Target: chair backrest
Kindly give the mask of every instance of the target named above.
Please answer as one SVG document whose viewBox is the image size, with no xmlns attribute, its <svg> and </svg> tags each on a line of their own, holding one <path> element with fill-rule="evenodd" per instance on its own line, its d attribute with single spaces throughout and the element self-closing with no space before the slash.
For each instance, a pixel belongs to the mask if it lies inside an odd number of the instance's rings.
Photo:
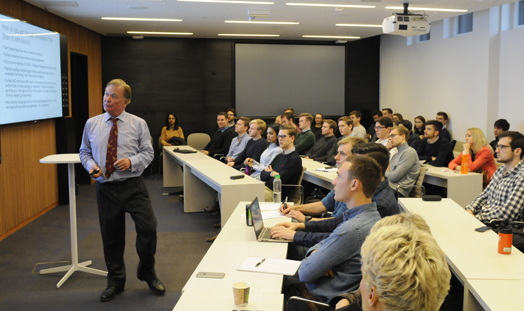
<svg viewBox="0 0 524 311">
<path fill-rule="evenodd" d="M 419 175 L 415 183 L 415 185 L 412 189 L 410 193 L 409 197 L 413 197 L 418 198 L 422 197 L 422 186 L 421 188 L 424 178 L 425 174 L 428 169 L 429 168 L 423 167 L 422 168 L 421 166 Z"/>
<path fill-rule="evenodd" d="M 296 185 L 290 184 L 283 184 L 282 187 L 294 187 L 294 188 L 290 193 L 288 199 L 289 202 L 294 202 L 295 205 L 299 205 L 303 204 L 304 200 L 305 200 L 303 187 L 301 184 L 304 174 L 304 173 L 307 169 L 306 167 L 302 167 L 302 172 L 299 179 L 297 184 Z"/>
<path fill-rule="evenodd" d="M 451 149 L 453 153 L 454 157 L 458 156 L 459 154 L 463 152 L 463 146 L 464 142 L 460 141 L 455 141 L 454 147 L 452 148 Z"/>
<path fill-rule="evenodd" d="M 205 133 L 192 133 L 194 134 L 190 134 L 187 138 L 187 144 L 197 150 L 201 150 L 202 149 L 209 143 L 211 139 L 209 135 Z"/>
</svg>

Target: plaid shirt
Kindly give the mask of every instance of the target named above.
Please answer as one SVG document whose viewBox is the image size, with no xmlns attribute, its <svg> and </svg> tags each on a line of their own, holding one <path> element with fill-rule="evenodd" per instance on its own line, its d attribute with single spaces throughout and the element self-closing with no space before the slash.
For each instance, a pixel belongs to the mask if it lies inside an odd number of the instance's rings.
<svg viewBox="0 0 524 311">
<path fill-rule="evenodd" d="M 505 166 L 501 166 L 494 174 L 488 186 L 471 204 L 466 207 L 466 210 L 470 210 L 475 214 L 476 218 L 484 222 L 488 222 L 492 219 L 509 221 L 512 220 L 522 220 L 522 216 L 524 204 L 524 161 L 521 160 L 512 170 L 506 171 Z"/>
</svg>

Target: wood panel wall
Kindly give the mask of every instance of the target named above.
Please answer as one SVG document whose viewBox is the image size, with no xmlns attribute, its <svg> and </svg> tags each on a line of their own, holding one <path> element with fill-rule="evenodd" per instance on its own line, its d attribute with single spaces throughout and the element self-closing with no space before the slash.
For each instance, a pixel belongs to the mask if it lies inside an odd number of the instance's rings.
<svg viewBox="0 0 524 311">
<path fill-rule="evenodd" d="M 45 211 L 57 205 L 58 198 L 56 165 L 39 164 L 39 159 L 47 155 L 56 153 L 55 120 L 42 121 L 0 126 L 1 152 L 2 160 L 0 166 L 0 240 L 22 224 L 36 217 Z M 68 52 L 77 52 L 88 56 L 89 76 L 89 99 L 90 117 L 102 112 L 101 48 L 101 39 L 100 35 L 20 0 L 1 0 L 0 5 L 0 13 L 23 20 L 35 25 L 64 34 L 68 37 Z"/>
</svg>

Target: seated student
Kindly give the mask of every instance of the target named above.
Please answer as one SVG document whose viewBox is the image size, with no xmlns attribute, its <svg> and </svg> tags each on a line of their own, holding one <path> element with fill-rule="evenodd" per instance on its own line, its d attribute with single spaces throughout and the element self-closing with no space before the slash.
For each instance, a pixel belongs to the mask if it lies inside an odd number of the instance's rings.
<svg viewBox="0 0 524 311">
<path fill-rule="evenodd" d="M 488 174 L 490 180 L 497 168 L 494 160 L 493 151 L 487 141 L 482 131 L 478 128 L 469 128 L 466 132 L 465 140 L 466 142 L 463 146 L 464 150 L 462 153 L 449 163 L 448 167 L 451 169 L 461 171 L 461 162 L 463 154 L 467 155 L 468 163 L 467 162 L 468 171 L 476 171 L 480 169 L 486 171 Z"/>
<path fill-rule="evenodd" d="M 355 155 L 364 155 L 375 159 L 382 169 L 381 181 L 371 200 L 377 205 L 377 210 L 381 217 L 385 217 L 398 214 L 400 211 L 394 191 L 390 187 L 387 179 L 383 177 L 389 163 L 389 153 L 386 147 L 379 144 L 371 143 L 365 143 L 363 144 L 358 144 L 350 151 Z M 329 236 L 329 232 L 297 232 L 294 236 L 293 243 L 301 246 L 310 247 Z M 314 220 L 333 224 L 333 227 L 343 222 L 343 216 L 340 214 L 333 218 L 305 218 L 301 211 L 288 209 L 282 211 L 282 213 L 290 212 L 286 216 L 294 218 L 299 222 L 303 222 L 309 220 Z M 336 205 L 338 211 L 345 211 L 346 207 L 345 203 L 341 202 L 336 202 L 333 196 L 325 198 L 322 202 L 326 208 L 330 206 Z M 298 247 L 293 250 L 296 254 L 302 254 Z M 303 259 L 304 255 L 289 259 Z M 307 204 L 300 209 L 306 210 Z"/>
<path fill-rule="evenodd" d="M 425 160 L 427 164 L 439 167 L 447 166 L 453 158 L 452 150 L 451 152 L 449 142 L 446 138 L 440 136 L 439 134 L 442 127 L 442 122 L 435 120 L 430 120 L 425 123 L 425 138 L 421 142 L 417 150 L 418 155 L 420 160 Z"/>
<path fill-rule="evenodd" d="M 398 113 L 394 113 L 392 116 L 392 120 L 395 121 L 400 121 L 404 120 L 402 114 Z"/>
<path fill-rule="evenodd" d="M 382 117 L 378 118 L 375 127 L 377 138 L 378 140 L 375 142 L 384 145 L 388 149 L 390 153 L 390 157 L 392 157 L 396 152 L 397 154 L 397 149 L 390 145 L 389 137 L 391 129 L 394 125 L 392 119 L 388 117 Z"/>
<path fill-rule="evenodd" d="M 236 116 L 236 112 L 234 108 L 228 108 L 226 111 L 226 116 L 228 124 L 228 127 L 233 127 L 236 125 L 235 120 Z"/>
<path fill-rule="evenodd" d="M 228 125 L 225 112 L 221 112 L 217 114 L 217 121 L 218 129 L 213 134 L 210 141 L 201 151 L 203 153 L 212 157 L 216 154 L 227 154 L 233 138 L 237 135 L 235 132 L 234 127 L 228 127 Z"/>
<path fill-rule="evenodd" d="M 258 162 L 252 158 L 246 158 L 243 164 L 251 166 L 252 171 L 251 176 L 255 178 L 259 179 L 261 172 L 265 170 L 268 165 L 273 161 L 276 156 L 282 153 L 282 148 L 280 148 L 278 141 L 278 133 L 280 129 L 280 125 L 275 123 L 270 125 L 267 129 L 267 139 L 268 147 L 262 153 Z"/>
<path fill-rule="evenodd" d="M 388 108 L 383 108 L 382 111 L 383 117 L 390 117 L 388 118 L 393 119 L 393 113 L 392 109 Z"/>
<path fill-rule="evenodd" d="M 299 155 L 295 150 L 294 143 L 297 134 L 294 128 L 288 125 L 282 125 L 278 135 L 280 147 L 282 149 L 282 153 L 276 156 L 272 162 L 260 173 L 260 179 L 265 182 L 266 187 L 265 188 L 266 192 L 265 199 L 266 202 L 273 202 L 273 180 L 276 175 L 280 175 L 280 178 L 283 184 L 294 185 L 298 184 L 302 171 L 302 160 Z M 282 187 L 282 198 L 289 196 L 292 187 Z"/>
<path fill-rule="evenodd" d="M 438 311 L 449 291 L 451 275 L 444 252 L 440 248 L 432 236 L 428 226 L 422 217 L 409 213 L 403 213 L 394 216 L 382 219 L 374 225 L 361 248 L 362 264 L 362 278 L 356 300 L 352 305 L 348 305 L 347 294 L 336 297 L 329 302 L 332 307 L 336 304 L 337 311 L 361 310 L 395 310 Z"/>
<path fill-rule="evenodd" d="M 322 127 L 324 118 L 323 114 L 317 113 L 314 118 L 314 124 L 315 125 L 311 126 L 311 130 L 315 135 L 316 141 L 320 140 L 323 136 L 322 131 Z"/>
<path fill-rule="evenodd" d="M 178 124 L 178 120 L 175 115 L 171 113 L 167 115 L 166 124 L 167 125 L 162 128 L 162 130 L 160 138 L 161 144 L 164 146 L 168 146 L 173 145 L 168 141 L 173 137 L 178 137 L 182 139 L 184 139 L 184 135 L 182 129 Z"/>
<path fill-rule="evenodd" d="M 334 190 L 331 190 L 322 201 L 301 205 L 287 205 L 287 209 L 284 209 L 284 205 L 281 206 L 280 211 L 283 214 L 296 219 L 302 222 L 305 221 L 304 215 L 319 215 L 326 212 L 333 212 L 332 217 L 340 216 L 347 209 L 344 202 L 338 202 L 334 200 Z M 348 156 L 352 155 L 352 151 L 353 147 L 365 143 L 365 140 L 359 137 L 348 137 L 338 141 L 338 153 L 334 158 L 336 162 L 336 168 L 340 167 L 341 164 L 345 162 Z M 300 216 L 299 211 L 302 215 L 302 217 Z M 308 220 L 312 218 L 309 216 Z"/>
<path fill-rule="evenodd" d="M 266 140 L 262 138 L 261 134 L 265 131 L 266 127 L 266 123 L 260 119 L 253 119 L 249 124 L 249 129 L 248 134 L 251 139 L 249 139 L 243 151 L 231 162 L 226 163 L 229 166 L 233 166 L 238 169 L 244 167 L 244 163 L 247 158 L 253 159 L 258 162 L 262 153 L 266 150 L 267 146 Z"/>
<path fill-rule="evenodd" d="M 247 133 L 251 119 L 244 117 L 240 117 L 237 122 L 235 126 L 235 131 L 238 136 L 234 137 L 231 142 L 229 150 L 226 156 L 226 163 L 234 162 L 235 158 L 246 148 L 247 143 L 250 139 L 250 137 Z"/>
<path fill-rule="evenodd" d="M 496 171 L 486 189 L 469 205 L 465 208 L 468 212 L 484 223 L 488 223 L 492 220 L 513 221 L 522 221 L 523 210 L 524 206 L 524 161 L 522 161 L 524 146 L 524 135 L 518 132 L 510 131 L 499 134 L 499 142 L 496 149 L 498 162 L 503 163 Z"/>
<path fill-rule="evenodd" d="M 494 155 L 496 159 L 496 154 L 495 149 L 496 151 L 496 146 L 498 143 L 499 138 L 498 137 L 501 133 L 509 130 L 510 126 L 510 124 L 504 119 L 498 119 L 494 124 L 494 132 L 495 140 L 491 141 L 490 144 L 494 152 Z"/>
<path fill-rule="evenodd" d="M 314 145 L 306 154 L 306 158 L 315 160 L 313 161 L 323 162 L 327 161 L 330 156 L 329 154 L 331 149 L 336 146 L 337 138 L 333 135 L 338 125 L 332 120 L 328 119 L 323 121 L 322 128 L 322 133 L 323 137 L 316 141 Z"/>
<path fill-rule="evenodd" d="M 385 173 L 386 178 L 388 179 L 389 185 L 393 190 L 397 190 L 400 197 L 409 197 L 410 192 L 420 173 L 420 164 L 416 150 L 410 147 L 407 142 L 406 138 L 409 132 L 405 127 L 401 126 L 399 127 L 393 127 L 391 130 L 390 137 L 391 145 L 397 148 L 398 152 L 392 157 L 389 166 Z"/>
<path fill-rule="evenodd" d="M 279 116 L 276 116 L 274 123 L 276 124 L 280 124 L 281 126 L 282 122 L 282 115 L 277 115 Z"/>
<path fill-rule="evenodd" d="M 380 110 L 376 110 L 372 112 L 373 122 L 368 128 L 367 131 L 366 138 L 370 141 L 375 141 L 376 139 L 375 125 L 377 120 L 381 117 L 383 116 L 381 111 Z"/>
<path fill-rule="evenodd" d="M 421 138 L 416 134 L 412 131 L 413 126 L 411 122 L 408 120 L 403 120 L 399 122 L 400 125 L 406 128 L 409 132 L 408 136 L 407 137 L 407 142 L 409 146 L 416 150 L 417 150 L 418 147 L 421 141 Z"/>
<path fill-rule="evenodd" d="M 298 134 L 299 132 L 300 134 L 301 130 L 294 122 L 294 114 L 290 112 L 286 112 L 282 115 L 282 125 L 289 125 L 295 127 L 295 128 Z M 285 110 L 287 111 L 287 109 Z"/>
<path fill-rule="evenodd" d="M 312 114 L 306 113 L 302 113 L 299 117 L 299 127 L 301 130 L 301 132 L 297 134 L 295 145 L 296 152 L 300 155 L 304 155 L 312 148 L 316 141 L 315 136 L 311 131 L 310 127 L 313 120 Z"/>
<path fill-rule="evenodd" d="M 357 136 L 362 138 L 366 138 L 366 129 L 361 125 L 360 121 L 362 117 L 362 116 L 361 112 L 357 110 L 354 110 L 350 112 L 349 117 L 352 119 L 353 123 L 353 128 L 351 136 Z"/>
<path fill-rule="evenodd" d="M 416 117 L 415 118 L 414 120 L 415 124 L 413 132 L 418 135 L 422 139 L 424 138 L 425 124 L 426 121 L 424 117 L 420 115 Z"/>
<path fill-rule="evenodd" d="M 360 263 L 360 248 L 371 228 L 380 218 L 376 205 L 370 199 L 380 183 L 381 168 L 375 160 L 369 157 L 357 155 L 353 155 L 344 162 L 338 170 L 337 175 L 333 182 L 335 193 L 335 200 L 345 202 L 348 209 L 343 215 L 344 221 L 335 227 L 328 226 L 326 221 L 300 223 L 283 222 L 271 228 L 271 236 L 292 240 L 297 230 L 318 231 L 332 232 L 328 237 L 309 249 L 299 268 L 297 275 L 293 277 L 288 277 L 284 279 L 283 292 L 286 300 L 291 296 L 299 296 L 312 299 L 326 303 L 337 295 L 357 289 L 361 280 Z M 286 304 L 286 310 L 305 310 L 306 303 L 298 300 L 289 300 Z"/>
<path fill-rule="evenodd" d="M 340 139 L 339 137 L 338 140 L 339 143 L 342 139 L 349 137 L 351 137 L 353 126 L 353 122 L 350 117 L 344 116 L 343 116 L 338 119 L 338 128 L 341 135 Z M 328 156 L 326 163 L 331 166 L 335 166 L 335 161 L 334 157 L 337 153 L 338 151 L 337 150 L 338 146 L 336 145 L 332 147 L 332 149 L 328 152 L 327 156 Z"/>
<path fill-rule="evenodd" d="M 448 117 L 447 113 L 443 112 L 437 112 L 436 120 L 441 122 L 442 124 L 442 128 L 440 132 L 439 136 L 445 138 L 450 142 L 451 142 L 451 135 L 449 132 L 446 127 L 448 122 Z"/>
</svg>

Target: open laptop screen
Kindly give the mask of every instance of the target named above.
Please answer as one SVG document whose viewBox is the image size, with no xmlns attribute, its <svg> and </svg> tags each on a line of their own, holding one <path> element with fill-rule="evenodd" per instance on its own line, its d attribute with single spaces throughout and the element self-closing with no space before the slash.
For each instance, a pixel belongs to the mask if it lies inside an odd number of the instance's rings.
<svg viewBox="0 0 524 311">
<path fill-rule="evenodd" d="M 253 225 L 255 229 L 256 236 L 258 237 L 264 226 L 263 225 L 262 217 L 259 204 L 258 197 L 256 197 L 251 204 L 250 207 L 251 212 L 253 221 Z"/>
</svg>

